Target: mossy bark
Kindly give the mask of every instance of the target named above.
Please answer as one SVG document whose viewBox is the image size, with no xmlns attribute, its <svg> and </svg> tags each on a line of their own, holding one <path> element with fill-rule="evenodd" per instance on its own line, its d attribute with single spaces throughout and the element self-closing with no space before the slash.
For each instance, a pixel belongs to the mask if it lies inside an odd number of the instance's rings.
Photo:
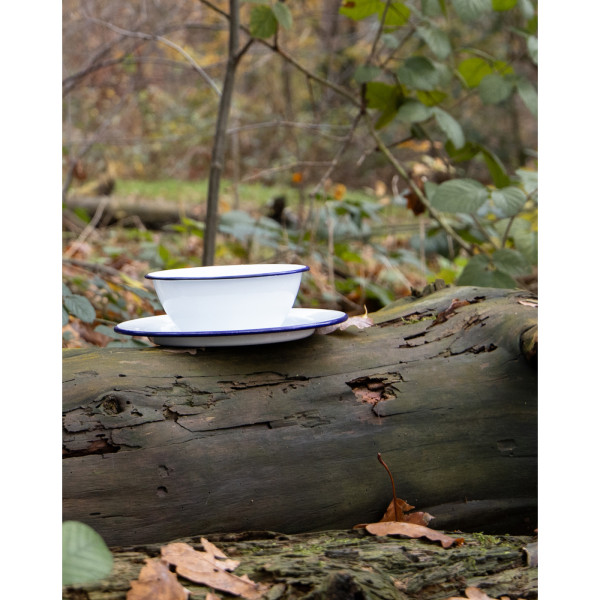
<svg viewBox="0 0 600 600">
<path fill-rule="evenodd" d="M 63 362 L 63 502 L 64 518 L 82 521 L 96 529 L 110 545 L 158 542 L 201 533 L 272 529 L 286 533 L 345 528 L 379 519 L 391 499 L 390 480 L 377 461 L 378 451 L 392 470 L 400 498 L 434 515 L 433 527 L 503 533 L 531 533 L 536 526 L 537 494 L 537 311 L 527 292 L 466 287 L 442 289 L 424 297 L 403 299 L 372 316 L 376 325 L 361 331 L 352 328 L 291 343 L 235 348 L 210 348 L 193 353 L 162 348 L 67 350 Z M 456 298 L 469 302 L 453 311 L 445 312 Z"/>
<path fill-rule="evenodd" d="M 467 586 L 477 587 L 493 598 L 505 596 L 530 600 L 538 597 L 537 580 L 536 539 L 528 537 L 464 535 L 464 544 L 444 549 L 436 544 L 420 540 L 370 536 L 363 530 L 342 530 L 308 534 L 288 535 L 266 532 L 254 532 L 205 536 L 231 558 L 241 562 L 235 570 L 236 575 L 248 575 L 252 581 L 270 586 L 264 596 L 265 600 L 409 600 L 439 600 L 454 596 L 463 596 Z M 62 597 L 67 600 L 124 600 L 131 582 L 137 578 L 146 558 L 160 557 L 160 546 L 156 544 L 113 549 L 115 561 L 111 576 L 103 581 L 64 588 Z M 205 598 L 209 589 L 180 577 L 181 584 L 191 592 L 191 598 Z M 202 551 L 200 536 L 182 540 Z"/>
</svg>

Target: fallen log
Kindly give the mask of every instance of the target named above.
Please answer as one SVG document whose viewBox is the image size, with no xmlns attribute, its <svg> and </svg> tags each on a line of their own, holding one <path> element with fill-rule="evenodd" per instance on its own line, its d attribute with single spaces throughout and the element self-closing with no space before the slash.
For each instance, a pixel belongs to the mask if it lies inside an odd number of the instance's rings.
<svg viewBox="0 0 600 600">
<path fill-rule="evenodd" d="M 411 504 L 434 515 L 433 528 L 494 533 L 532 533 L 537 523 L 537 301 L 529 292 L 467 287 L 441 289 L 421 298 L 405 298 L 372 315 L 375 325 L 359 331 L 354 327 L 289 343 L 245 347 L 173 350 L 167 348 L 66 350 L 63 363 L 63 517 L 85 522 L 101 534 L 109 545 L 152 543 L 202 533 L 265 530 L 287 533 L 346 528 L 380 519 L 392 497 L 389 478 L 376 459 L 380 452 L 394 474 L 398 495 Z"/>
<path fill-rule="evenodd" d="M 268 532 L 246 532 L 242 534 L 213 534 L 205 537 L 231 559 L 240 562 L 234 573 L 239 576 L 246 575 L 254 582 L 267 589 L 262 597 L 271 600 L 324 600 L 358 598 L 377 600 L 430 600 L 464 596 L 466 588 L 474 586 L 492 598 L 504 596 L 531 600 L 538 596 L 537 539 L 530 537 L 463 535 L 464 543 L 445 549 L 439 545 L 419 540 L 369 536 L 364 530 L 350 530 L 291 535 Z M 63 589 L 63 600 L 125 600 L 132 581 L 136 580 L 146 560 L 161 557 L 161 547 L 157 543 L 139 546 L 113 549 L 114 564 L 111 576 L 100 581 L 70 586 Z M 213 589 L 180 577 L 178 582 L 191 592 L 191 598 L 205 598 Z M 202 539 L 197 536 L 179 540 L 202 552 Z"/>
</svg>

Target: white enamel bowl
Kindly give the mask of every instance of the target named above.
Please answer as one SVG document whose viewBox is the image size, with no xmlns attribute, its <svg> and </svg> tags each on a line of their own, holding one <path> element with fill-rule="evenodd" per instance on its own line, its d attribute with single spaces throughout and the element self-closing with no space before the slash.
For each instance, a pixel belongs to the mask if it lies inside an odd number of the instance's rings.
<svg viewBox="0 0 600 600">
<path fill-rule="evenodd" d="M 147 274 L 145 278 L 152 279 L 157 294 L 167 314 L 179 329 L 186 332 L 205 331 L 227 331 L 277 327 L 281 326 L 293 305 L 299 289 L 302 272 L 309 270 L 308 266 L 293 264 L 258 264 L 199 267 L 159 271 Z"/>
</svg>

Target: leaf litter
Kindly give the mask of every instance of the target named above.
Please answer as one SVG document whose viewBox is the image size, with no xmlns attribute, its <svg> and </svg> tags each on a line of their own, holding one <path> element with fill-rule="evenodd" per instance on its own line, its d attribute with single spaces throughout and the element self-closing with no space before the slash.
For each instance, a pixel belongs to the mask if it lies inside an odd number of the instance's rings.
<svg viewBox="0 0 600 600">
<path fill-rule="evenodd" d="M 478 588 L 470 586 L 465 589 L 465 597 L 458 597 L 454 596 L 446 598 L 445 600 L 465 600 L 466 597 L 469 600 L 511 600 L 509 596 L 504 595 L 497 599 L 492 598 L 484 592 Z M 519 598 L 516 600 L 523 600 L 525 599 Z"/>
<path fill-rule="evenodd" d="M 177 575 L 196 583 L 249 600 L 258 600 L 268 590 L 268 586 L 251 581 L 246 575 L 238 576 L 231 572 L 240 565 L 239 561 L 228 558 L 219 548 L 204 538 L 200 538 L 204 551 L 195 550 L 191 545 L 181 542 L 174 542 L 161 547 L 161 559 L 147 560 L 147 565 L 143 567 L 137 580 L 132 582 L 126 600 L 187 600 L 189 593 L 178 581 Z M 213 593 L 209 592 L 206 598 L 218 598 Z M 175 568 L 175 573 L 170 571 L 169 565 Z"/>
<path fill-rule="evenodd" d="M 355 528 L 364 528 L 373 535 L 380 536 L 391 536 L 398 535 L 414 539 L 425 538 L 441 544 L 443 548 L 448 548 L 454 545 L 460 545 L 464 544 L 464 539 L 452 537 L 432 529 L 427 526 L 434 517 L 427 512 L 409 512 L 415 507 L 397 497 L 393 477 L 389 468 L 382 458 L 380 453 L 376 456 L 386 470 L 391 479 L 393 498 L 381 520 L 375 523 L 355 525 Z"/>
</svg>

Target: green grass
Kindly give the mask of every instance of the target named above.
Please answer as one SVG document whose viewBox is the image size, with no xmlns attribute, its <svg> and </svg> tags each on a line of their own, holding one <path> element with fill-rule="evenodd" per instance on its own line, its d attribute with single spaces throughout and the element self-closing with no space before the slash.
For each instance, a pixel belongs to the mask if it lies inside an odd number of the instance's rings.
<svg viewBox="0 0 600 600">
<path fill-rule="evenodd" d="M 167 201 L 196 203 L 205 201 L 208 189 L 208 180 L 190 181 L 185 181 L 173 179 L 164 179 L 151 181 L 130 179 L 117 180 L 115 194 L 121 196 L 133 196 L 154 199 L 162 199 Z M 275 196 L 285 193 L 291 201 L 297 197 L 297 191 L 283 186 L 267 186 L 258 183 L 250 184 L 238 184 L 238 192 L 241 208 L 251 206 L 256 207 L 265 205 Z M 228 180 L 221 180 L 220 197 L 225 200 L 233 207 L 234 199 L 234 190 L 233 183 Z"/>
</svg>

